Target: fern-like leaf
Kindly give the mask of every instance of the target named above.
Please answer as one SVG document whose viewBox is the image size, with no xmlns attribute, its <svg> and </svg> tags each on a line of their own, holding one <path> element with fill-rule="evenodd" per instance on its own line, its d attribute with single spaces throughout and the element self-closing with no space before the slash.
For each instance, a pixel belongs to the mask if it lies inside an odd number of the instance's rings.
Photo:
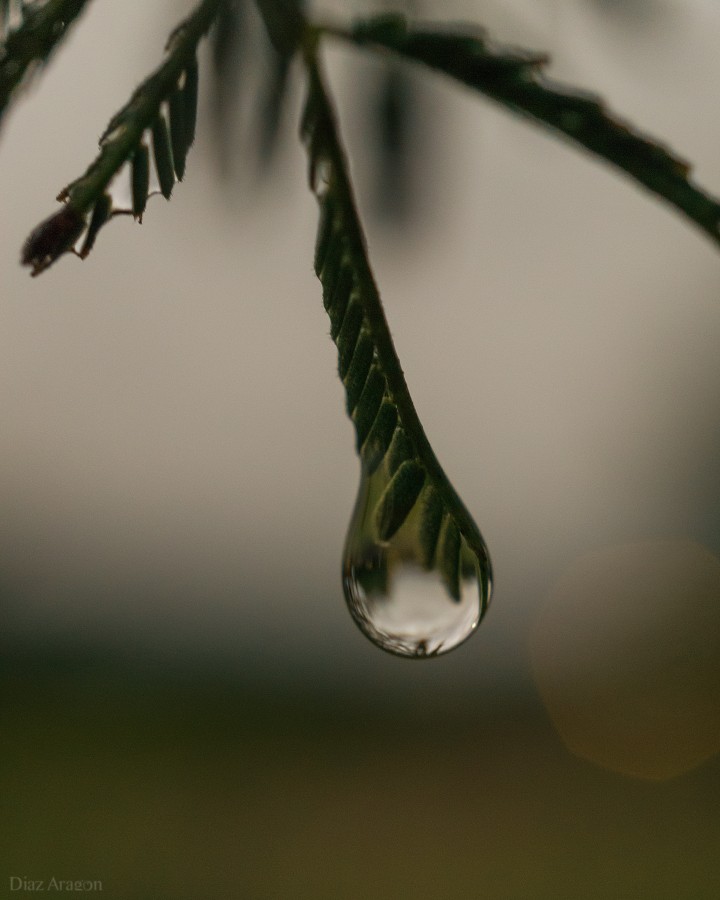
<svg viewBox="0 0 720 900">
<path fill-rule="evenodd" d="M 333 113 L 314 55 L 310 53 L 307 58 L 309 85 L 301 132 L 309 155 L 309 181 L 319 203 L 320 213 L 314 268 L 322 284 L 324 304 L 330 319 L 331 335 L 337 346 L 339 373 L 346 389 L 347 409 L 355 427 L 357 447 L 366 476 L 371 477 L 383 465 L 386 483 L 374 506 L 375 530 L 379 541 L 389 541 L 412 515 L 419 561 L 427 568 L 438 568 L 450 596 L 457 601 L 460 593 L 461 537 L 470 550 L 482 592 L 482 615 L 487 607 L 491 569 L 488 553 L 480 532 L 440 466 L 427 439 L 411 399 L 390 334 L 370 265 Z"/>
<path fill-rule="evenodd" d="M 361 20 L 348 30 L 328 25 L 325 31 L 355 44 L 383 49 L 446 74 L 480 92 L 507 108 L 527 116 L 557 132 L 623 171 L 637 182 L 672 205 L 706 233 L 716 243 L 720 243 L 720 202 L 692 182 L 690 165 L 675 155 L 660 142 L 638 132 L 611 112 L 600 97 L 554 83 L 543 74 L 549 59 L 545 54 L 499 47 L 489 40 L 485 31 L 471 25 L 425 27 L 409 25 L 403 16 L 392 14 Z"/>
<path fill-rule="evenodd" d="M 61 42 L 70 31 L 70 27 L 87 5 L 88 0 L 48 0 L 44 3 L 20 4 L 18 11 L 19 23 L 16 28 L 11 26 L 11 5 L 9 0 L 1 0 L 0 5 L 0 121 L 23 81 L 35 70 L 45 64 Z"/>
<path fill-rule="evenodd" d="M 223 4 L 223 0 L 203 0 L 192 14 L 172 32 L 166 48 L 166 58 L 159 68 L 137 88 L 128 102 L 111 120 L 100 139 L 100 153 L 84 174 L 65 188 L 57 198 L 65 204 L 64 208 L 40 224 L 30 235 L 23 248 L 22 262 L 32 268 L 32 275 L 38 275 L 64 253 L 72 250 L 86 226 L 90 229 L 79 253 L 83 258 L 90 251 L 99 230 L 113 215 L 130 212 L 140 221 L 145 210 L 150 184 L 150 162 L 146 135 L 152 135 L 153 157 L 161 193 L 169 199 L 175 182 L 183 178 L 187 152 L 194 139 L 198 86 L 196 53 L 198 43 L 209 29 Z M 127 163 L 131 168 L 132 210 L 106 208 L 107 189 L 111 181 Z"/>
<path fill-rule="evenodd" d="M 259 122 L 258 123 L 258 155 L 260 164 L 263 169 L 269 169 L 277 152 L 283 115 L 287 101 L 291 55 L 285 52 L 278 52 L 272 45 L 269 51 L 268 69 L 261 97 Z"/>
</svg>

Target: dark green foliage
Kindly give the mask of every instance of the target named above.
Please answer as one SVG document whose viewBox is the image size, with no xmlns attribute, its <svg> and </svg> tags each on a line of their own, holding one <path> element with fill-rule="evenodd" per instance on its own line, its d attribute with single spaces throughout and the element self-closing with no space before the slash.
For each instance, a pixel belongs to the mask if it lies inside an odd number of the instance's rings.
<svg viewBox="0 0 720 900">
<path fill-rule="evenodd" d="M 389 448 L 387 464 L 390 474 L 394 473 L 404 461 L 411 458 L 415 455 L 415 450 L 405 430 L 399 423 L 394 434 Z"/>
<path fill-rule="evenodd" d="M 153 155 L 161 192 L 166 199 L 170 198 L 175 181 L 172 153 L 167 125 L 163 116 L 159 115 L 152 124 Z"/>
<path fill-rule="evenodd" d="M 96 204 L 92 214 L 86 235 L 79 253 L 81 258 L 85 258 L 91 250 L 100 229 L 109 218 L 112 210 L 112 198 L 107 194 L 103 194 Z"/>
<path fill-rule="evenodd" d="M 407 460 L 400 467 L 390 481 L 379 501 L 376 512 L 376 523 L 379 538 L 384 541 L 389 540 L 401 526 L 414 506 L 425 481 L 426 474 L 422 465 L 417 460 Z"/>
<path fill-rule="evenodd" d="M 169 97 L 169 113 L 171 146 L 175 172 L 178 180 L 182 181 L 185 171 L 186 158 L 189 145 L 187 141 L 187 134 L 185 120 L 185 99 L 179 86 Z"/>
<path fill-rule="evenodd" d="M 330 318 L 331 328 L 330 333 L 332 338 L 338 344 L 338 348 L 345 347 L 345 353 L 349 354 L 347 360 L 348 364 L 353 354 L 356 340 L 359 333 L 359 325 L 362 313 L 360 304 L 356 302 L 354 315 L 348 320 L 346 315 L 351 298 L 354 282 L 353 272 L 348 264 L 341 263 L 337 271 L 337 277 L 328 281 L 327 290 L 324 294 L 325 306 Z M 344 325 L 347 334 L 340 337 Z M 344 377 L 344 367 L 341 363 L 341 377 Z M 352 332 L 348 340 L 347 331 L 352 327 Z"/>
<path fill-rule="evenodd" d="M 83 10 L 88 0 L 50 0 L 43 4 L 37 3 L 21 7 L 23 17 L 21 25 L 15 30 L 4 36 L 5 20 L 9 5 L 6 0 L 0 7 L 0 120 L 11 101 L 15 96 L 26 75 L 36 67 L 45 63 L 70 30 L 70 26 Z"/>
<path fill-rule="evenodd" d="M 182 88 L 183 110 L 183 116 L 185 132 L 185 142 L 187 148 L 191 147 L 195 139 L 198 98 L 198 86 L 199 78 L 197 61 L 194 57 L 184 72 L 184 83 Z"/>
<path fill-rule="evenodd" d="M 366 476 L 378 476 L 383 489 L 372 510 L 378 541 L 390 541 L 409 520 L 401 539 L 403 547 L 416 546 L 420 563 L 427 569 L 437 568 L 450 597 L 457 601 L 460 596 L 460 563 L 461 533 L 467 535 L 483 586 L 482 613 L 489 597 L 490 563 L 482 537 L 439 466 L 415 413 L 392 343 L 366 255 L 365 246 L 331 112 L 317 69 L 310 68 L 311 86 L 303 117 L 303 135 L 309 154 L 309 179 L 321 208 L 315 252 L 315 269 L 322 283 L 324 303 L 331 320 L 331 334 L 337 343 L 340 374 L 346 389 L 346 405 L 356 428 L 356 442 Z M 363 571 L 355 575 L 366 590 Z"/>
<path fill-rule="evenodd" d="M 182 75 L 181 82 L 170 94 L 168 101 L 171 145 L 174 169 L 178 180 L 182 181 L 185 171 L 187 153 L 195 138 L 198 91 L 198 73 L 197 62 L 194 57 Z"/>
<path fill-rule="evenodd" d="M 279 52 L 272 46 L 269 52 L 269 72 L 260 99 L 260 119 L 258 127 L 258 147 L 260 163 L 264 166 L 270 165 L 277 150 L 281 123 L 286 102 L 291 58 L 290 54 Z"/>
<path fill-rule="evenodd" d="M 356 430 L 357 446 L 359 452 L 368 435 L 379 410 L 386 388 L 385 379 L 377 365 L 371 367 L 364 387 L 353 416 Z"/>
<path fill-rule="evenodd" d="M 333 241 L 336 216 L 335 206 L 331 201 L 320 206 L 320 210 L 313 265 L 315 273 L 319 278 L 325 266 L 327 254 L 331 246 L 335 248 L 335 252 L 341 255 L 342 249 L 342 241 Z M 335 269 L 337 264 L 331 264 L 330 269 Z"/>
<path fill-rule="evenodd" d="M 451 598 L 458 599 L 461 533 L 489 587 L 490 563 L 482 537 L 438 464 L 415 412 L 389 332 L 369 263 L 331 107 L 314 60 L 307 61 L 310 87 L 303 115 L 302 134 L 309 156 L 308 175 L 320 209 L 314 264 L 323 289 L 323 301 L 331 321 L 331 334 L 338 348 L 338 368 L 346 390 L 346 407 L 353 421 L 364 473 L 378 479 L 375 483 L 381 491 L 372 511 L 378 541 L 389 541 L 414 513 L 401 541 L 417 547 L 419 559 L 426 568 L 438 567 Z M 436 553 L 442 520 L 446 522 L 441 552 Z"/>
<path fill-rule="evenodd" d="M 364 318 L 364 312 L 362 303 L 358 294 L 351 294 L 342 323 L 338 333 L 336 342 L 338 350 L 338 369 L 341 380 L 345 378 L 357 344 Z"/>
<path fill-rule="evenodd" d="M 542 74 L 549 60 L 546 54 L 497 47 L 489 41 L 484 31 L 474 26 L 432 27 L 409 25 L 403 15 L 380 15 L 357 23 L 346 35 L 353 42 L 381 47 L 442 72 L 479 91 L 508 108 L 537 120 L 621 169 L 647 188 L 673 205 L 698 225 L 717 243 L 720 239 L 720 202 L 698 188 L 690 179 L 690 166 L 658 142 L 637 132 L 612 114 L 600 97 L 554 84 Z"/>
<path fill-rule="evenodd" d="M 316 244 L 316 274 L 319 278 L 322 272 L 323 301 L 325 309 L 329 312 L 332 308 L 334 291 L 343 265 L 346 243 L 342 232 L 338 226 L 341 220 L 337 214 L 334 204 L 328 204 L 327 211 L 332 218 L 327 224 L 325 234 L 319 235 Z"/>
<path fill-rule="evenodd" d="M 615 165 L 684 213 L 716 241 L 720 241 L 720 202 L 692 183 L 689 165 L 658 142 L 640 134 L 611 113 L 599 97 L 552 83 L 543 73 L 548 60 L 546 54 L 498 47 L 476 26 L 435 27 L 424 25 L 410 26 L 403 15 L 382 15 L 360 21 L 348 28 L 307 23 L 300 0 L 257 0 L 257 5 L 273 46 L 264 95 L 259 144 L 264 157 L 272 154 L 286 90 L 290 59 L 298 49 L 315 54 L 318 39 L 332 35 L 362 46 L 391 51 L 397 58 L 425 64 L 479 91 L 508 108 L 531 117 Z M 101 153 L 83 176 L 70 184 L 61 195 L 82 217 L 90 214 L 120 167 L 131 161 L 146 128 L 160 129 L 158 118 L 165 103 L 170 107 L 170 139 L 173 180 L 184 178 L 187 151 L 194 141 L 198 90 L 197 45 L 214 24 L 214 59 L 219 83 L 214 95 L 221 106 L 226 96 L 237 94 L 236 77 L 246 35 L 247 0 L 200 0 L 198 6 L 170 35 L 165 62 L 134 91 L 129 101 L 111 120 L 100 141 Z M 23 17 L 20 26 L 5 35 L 0 47 L 0 117 L 27 71 L 50 56 L 88 0 L 48 0 L 17 5 Z M 408 82 L 398 66 L 387 71 L 379 106 L 388 187 L 400 185 L 399 173 L 409 167 L 391 162 L 407 145 Z M 172 190 L 167 152 L 158 145 L 162 192 L 167 198 Z M 62 240 L 51 251 L 44 233 L 45 268 L 67 248 Z M 310 146 L 311 183 L 316 187 L 317 148 Z M 311 142 L 323 129 L 303 129 Z M 328 111 L 313 109 L 317 123 Z M 1 0 L 0 12 L 7 12 L 10 0 Z M 401 208 L 401 196 L 395 191 L 394 207 Z M 138 219 L 141 204 L 139 198 L 132 210 Z M 334 199 L 344 203 L 348 199 L 335 192 Z M 395 188 L 379 192 L 389 199 Z M 29 252 L 23 255 L 32 260 L 39 255 Z M 327 249 L 321 241 L 318 248 L 321 254 Z"/>
<path fill-rule="evenodd" d="M 383 71 L 380 82 L 376 89 L 374 104 L 369 111 L 369 128 L 376 141 L 368 148 L 372 152 L 373 166 L 373 210 L 387 221 L 404 226 L 411 223 L 413 188 L 413 153 L 427 133 L 421 126 L 433 120 L 428 116 L 424 117 L 419 107 L 420 97 L 415 85 L 409 76 L 408 67 L 394 59 Z"/>
<path fill-rule="evenodd" d="M 51 217 L 33 232 L 24 245 L 22 263 L 32 266 L 34 276 L 74 246 L 68 239 L 69 223 L 86 222 L 102 199 L 111 181 L 126 164 L 131 165 L 133 197 L 132 213 L 139 220 L 145 209 L 149 184 L 149 172 L 143 138 L 148 128 L 153 133 L 153 152 L 161 190 L 165 197 L 170 197 L 176 176 L 184 174 L 185 157 L 194 137 L 197 96 L 197 45 L 215 19 L 225 0 L 201 0 L 198 6 L 172 33 L 167 45 L 165 59 L 158 69 L 139 85 L 123 108 L 112 117 L 100 139 L 100 153 L 82 176 L 69 184 L 58 197 L 71 211 Z M 41 7 L 40 12 L 55 10 L 55 16 L 64 5 L 70 7 L 70 0 L 49 0 Z M 174 161 L 163 107 L 172 106 L 172 141 L 177 156 Z M 88 252 L 100 228 L 84 246 Z"/>
<path fill-rule="evenodd" d="M 138 147 L 132 159 L 132 169 L 131 173 L 133 216 L 141 222 L 146 206 L 149 188 L 149 149 L 143 141 Z"/>
<path fill-rule="evenodd" d="M 297 0 L 257 0 L 257 4 L 269 37 L 273 45 L 278 53 L 285 56 L 291 56 L 300 44 L 306 24 L 302 9 L 302 4 Z"/>
<path fill-rule="evenodd" d="M 305 24 L 302 15 L 295 16 L 295 5 L 282 0 L 271 0 L 262 12 L 273 20 L 269 26 L 274 32 L 292 30 L 291 41 L 272 42 L 267 29 L 253 15 L 252 0 L 226 0 L 220 12 L 212 37 L 213 78 L 210 95 L 215 144 L 221 173 L 225 176 L 232 175 L 238 163 L 254 163 L 257 175 L 261 177 L 272 173 L 278 150 L 282 122 L 286 109 L 291 59 Z M 236 140 L 238 122 L 242 119 L 250 122 L 249 140 L 239 156 Z"/>
<path fill-rule="evenodd" d="M 438 551 L 438 564 L 442 578 L 449 595 L 458 602 L 460 598 L 460 563 L 461 537 L 455 521 L 447 516 L 444 521 L 440 544 Z"/>
<path fill-rule="evenodd" d="M 346 392 L 346 407 L 348 415 L 352 415 L 365 385 L 373 358 L 374 350 L 372 339 L 368 331 L 362 331 L 359 337 L 344 381 Z"/>
<path fill-rule="evenodd" d="M 383 460 L 390 445 L 397 422 L 397 410 L 391 400 L 385 397 L 373 422 L 370 431 L 361 448 L 361 456 L 365 471 L 369 474 L 373 474 Z"/>
<path fill-rule="evenodd" d="M 419 530 L 420 558 L 423 566 L 428 569 L 432 569 L 435 559 L 435 555 L 443 517 L 443 504 L 438 492 L 430 485 L 423 491 L 422 500 L 422 512 Z"/>
<path fill-rule="evenodd" d="M 245 0 L 228 0 L 221 7 L 211 35 L 211 70 L 212 80 L 210 96 L 211 125 L 214 133 L 214 141 L 218 154 L 219 169 L 225 174 L 230 170 L 233 159 L 232 135 L 234 131 L 235 117 L 240 106 L 241 70 L 245 60 L 249 35 L 248 13 Z"/>
</svg>

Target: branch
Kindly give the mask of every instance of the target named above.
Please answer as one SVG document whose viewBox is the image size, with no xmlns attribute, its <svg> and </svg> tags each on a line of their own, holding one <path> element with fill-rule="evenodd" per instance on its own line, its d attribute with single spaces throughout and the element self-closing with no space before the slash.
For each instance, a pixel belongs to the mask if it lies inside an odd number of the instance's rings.
<svg viewBox="0 0 720 900">
<path fill-rule="evenodd" d="M 633 179 L 680 211 L 716 243 L 720 243 L 720 202 L 690 180 L 691 167 L 659 142 L 634 130 L 629 124 L 616 117 L 599 97 L 557 84 L 544 77 L 543 72 L 549 61 L 546 55 L 521 50 L 495 47 L 488 39 L 484 31 L 468 25 L 449 28 L 410 27 L 402 15 L 383 15 L 359 21 L 349 28 L 325 25 L 320 30 L 354 44 L 384 49 L 442 72 L 475 89 L 512 111 L 521 113 L 557 132 L 623 171 Z"/>
<path fill-rule="evenodd" d="M 48 0 L 48 2 L 25 8 L 22 24 L 15 30 L 10 32 L 0 46 L 0 122 L 9 105 L 13 94 L 29 72 L 45 64 L 53 52 L 69 32 L 70 26 L 83 10 L 89 0 Z"/>
<path fill-rule="evenodd" d="M 154 159 L 162 194 L 168 199 L 176 179 L 183 179 L 186 152 L 194 140 L 197 94 L 197 46 L 212 24 L 225 0 L 203 0 L 193 13 L 172 32 L 166 47 L 166 58 L 160 67 L 137 88 L 128 102 L 111 120 L 100 139 L 100 153 L 84 174 L 65 188 L 57 198 L 66 204 L 63 209 L 40 224 L 31 234 L 23 248 L 22 263 L 32 267 L 32 275 L 38 275 L 65 252 L 71 250 L 84 229 L 88 213 L 100 204 L 101 208 L 107 205 L 105 192 L 110 182 L 126 162 L 132 162 L 133 214 L 140 219 L 144 210 L 149 185 L 148 150 L 143 138 L 147 130 L 152 130 Z M 169 109 L 169 129 L 162 107 L 166 102 Z M 110 210 L 104 220 L 122 210 Z M 90 248 L 86 243 L 80 255 L 86 255 Z"/>
</svg>

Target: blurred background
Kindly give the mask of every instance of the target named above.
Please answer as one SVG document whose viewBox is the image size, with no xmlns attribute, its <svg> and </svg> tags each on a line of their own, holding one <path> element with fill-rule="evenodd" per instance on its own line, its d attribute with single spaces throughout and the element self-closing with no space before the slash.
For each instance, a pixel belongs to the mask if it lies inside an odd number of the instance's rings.
<svg viewBox="0 0 720 900">
<path fill-rule="evenodd" d="M 141 227 L 122 216 L 106 227 L 87 261 L 67 256 L 36 280 L 17 264 L 23 239 L 54 207 L 54 195 L 92 161 L 103 125 L 158 60 L 168 31 L 193 3 L 95 0 L 45 74 L 7 116 L 0 137 L 0 373 L 0 571 L 4 828 L 0 896 L 18 879 L 99 879 L 109 897 L 716 898 L 720 893 L 720 512 L 720 353 L 720 259 L 714 247 L 666 207 L 599 163 L 443 78 L 336 46 L 326 54 L 377 278 L 406 376 L 430 441 L 490 546 L 496 578 L 493 606 L 474 639 L 447 657 L 421 663 L 390 657 L 369 644 L 351 622 L 342 597 L 339 559 L 360 473 L 319 285 L 311 269 L 317 208 L 305 185 L 305 158 L 296 136 L 302 93 L 300 72 L 291 66 L 281 108 L 270 102 L 283 79 L 250 12 L 231 23 L 202 52 L 198 138 L 170 203 L 152 199 Z M 720 10 L 708 0 L 461 0 L 412 8 L 422 18 L 481 22 L 498 41 L 551 52 L 553 77 L 604 95 L 614 109 L 694 162 L 696 179 L 720 195 L 717 93 Z M 316 7 L 340 18 L 382 7 L 351 3 Z"/>
</svg>

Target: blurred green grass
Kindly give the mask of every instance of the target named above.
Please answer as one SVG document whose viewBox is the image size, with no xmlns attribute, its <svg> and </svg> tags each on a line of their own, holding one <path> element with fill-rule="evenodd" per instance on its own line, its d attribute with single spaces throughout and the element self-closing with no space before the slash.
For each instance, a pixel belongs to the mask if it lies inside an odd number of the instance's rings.
<svg viewBox="0 0 720 900">
<path fill-rule="evenodd" d="M 3 661 L 2 791 L 3 821 L 0 896 L 26 896 L 9 890 L 9 877 L 101 879 L 104 896 L 143 900 L 147 898 L 313 898 L 584 898 L 717 898 L 720 894 L 720 765 L 717 760 L 665 784 L 642 782 L 603 771 L 573 757 L 561 745 L 531 688 L 513 695 L 453 703 L 451 710 L 435 704 L 408 706 L 384 696 L 352 697 L 330 685 L 287 681 L 268 686 L 196 671 L 168 673 L 132 662 L 68 655 L 7 653 Z"/>
</svg>

